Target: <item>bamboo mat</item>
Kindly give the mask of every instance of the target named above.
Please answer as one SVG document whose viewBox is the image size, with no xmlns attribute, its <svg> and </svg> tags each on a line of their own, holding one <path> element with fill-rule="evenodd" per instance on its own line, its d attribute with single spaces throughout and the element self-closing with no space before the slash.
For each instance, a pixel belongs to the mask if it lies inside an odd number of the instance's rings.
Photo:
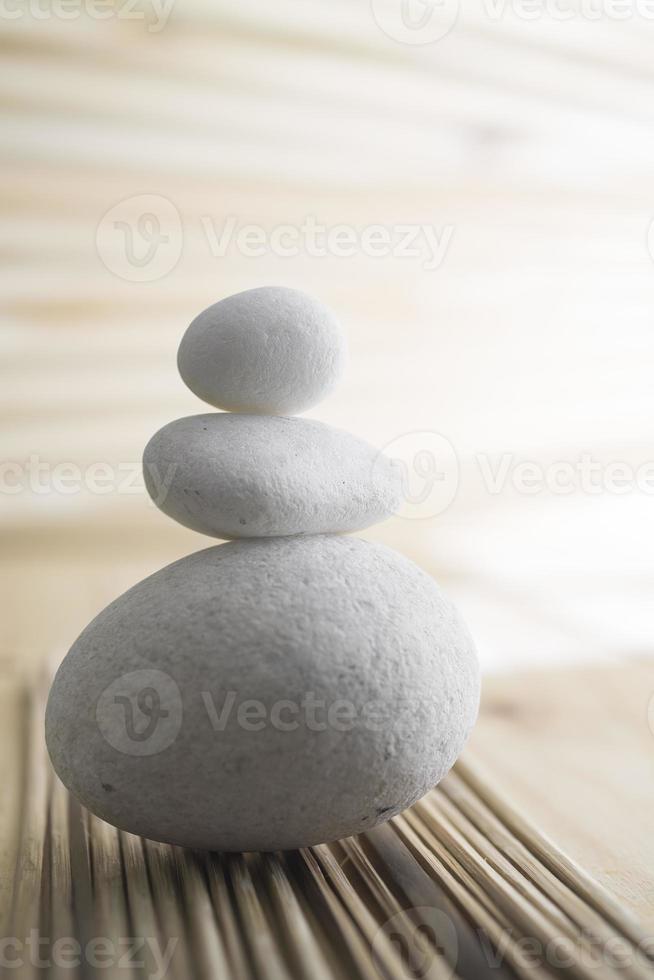
<svg viewBox="0 0 654 980">
<path fill-rule="evenodd" d="M 206 854 L 155 843 L 118 831 L 81 808 L 54 776 L 47 760 L 41 729 L 46 687 L 41 683 L 29 687 L 5 686 L 0 700 L 7 733 L 0 750 L 3 796 L 0 814 L 0 893 L 4 915 L 3 976 L 91 977 L 252 978 L 259 980 L 389 978 L 461 978 L 465 980 L 518 977 L 643 978 L 654 976 L 654 940 L 637 918 L 513 807 L 512 802 L 492 787 L 489 772 L 470 751 L 438 787 L 408 811 L 364 835 L 295 852 L 237 855 Z"/>
</svg>

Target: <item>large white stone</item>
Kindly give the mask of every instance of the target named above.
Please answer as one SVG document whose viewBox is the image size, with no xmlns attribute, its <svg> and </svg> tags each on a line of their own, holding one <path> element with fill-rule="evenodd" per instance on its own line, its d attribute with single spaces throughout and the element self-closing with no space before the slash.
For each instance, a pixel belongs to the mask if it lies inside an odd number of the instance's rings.
<svg viewBox="0 0 654 980">
<path fill-rule="evenodd" d="M 183 380 L 191 390 L 203 400 L 225 410 L 243 413 L 292 414 L 306 410 L 320 401 L 332 390 L 342 373 L 346 358 L 346 342 L 341 327 L 332 312 L 321 303 L 303 292 L 283 287 L 260 287 L 231 296 L 211 306 L 196 317 L 184 335 L 178 352 L 178 367 Z"/>
<path fill-rule="evenodd" d="M 362 832 L 407 807 L 438 782 L 455 762 L 477 715 L 479 688 L 478 666 L 471 638 L 451 604 L 423 571 L 388 548 L 348 537 L 318 537 L 234 542 L 198 552 L 152 575 L 107 607 L 82 633 L 59 669 L 49 699 L 46 721 L 47 744 L 56 770 L 70 791 L 94 813 L 123 829 L 157 840 L 216 850 L 266 850 L 294 848 Z"/>
<path fill-rule="evenodd" d="M 196 531 L 221 538 L 276 536 L 349 531 L 366 528 L 390 516 L 399 507 L 401 495 L 401 472 L 372 446 L 350 434 L 317 421 L 295 418 L 214 413 L 180 419 L 165 426 L 151 439 L 144 452 L 144 477 L 149 494 L 165 514 Z"/>
</svg>

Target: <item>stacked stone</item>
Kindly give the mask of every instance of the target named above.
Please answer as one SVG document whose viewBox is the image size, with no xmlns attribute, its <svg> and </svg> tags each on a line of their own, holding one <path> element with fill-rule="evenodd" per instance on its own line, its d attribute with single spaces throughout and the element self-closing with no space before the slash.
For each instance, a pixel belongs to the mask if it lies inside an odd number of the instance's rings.
<svg viewBox="0 0 654 980">
<path fill-rule="evenodd" d="M 194 393 L 222 411 L 172 421 L 152 438 L 143 455 L 147 490 L 164 513 L 199 532 L 233 541 L 188 556 L 141 582 L 101 612 L 75 643 L 56 676 L 48 704 L 46 732 L 51 758 L 65 785 L 95 814 L 132 833 L 190 847 L 240 851 L 288 849 L 336 839 L 366 830 L 410 805 L 441 779 L 456 759 L 476 719 L 479 694 L 478 667 L 471 638 L 457 613 L 430 577 L 389 548 L 343 535 L 383 520 L 399 506 L 400 472 L 371 446 L 346 432 L 290 415 L 313 406 L 335 386 L 346 360 L 346 340 L 332 313 L 307 295 L 290 289 L 262 288 L 231 296 L 200 314 L 185 333 L 177 358 L 181 376 Z"/>
<path fill-rule="evenodd" d="M 399 472 L 370 445 L 348 433 L 292 415 L 318 403 L 337 383 L 346 361 L 346 342 L 339 324 L 330 311 L 302 292 L 280 288 L 259 288 L 227 298 L 201 313 L 189 327 L 179 348 L 178 371 L 189 388 L 203 400 L 226 411 L 189 417 L 172 422 L 153 437 L 144 453 L 144 475 L 149 494 L 168 516 L 201 533 L 228 539 L 346 532 L 363 529 L 389 517 L 400 501 Z"/>
</svg>

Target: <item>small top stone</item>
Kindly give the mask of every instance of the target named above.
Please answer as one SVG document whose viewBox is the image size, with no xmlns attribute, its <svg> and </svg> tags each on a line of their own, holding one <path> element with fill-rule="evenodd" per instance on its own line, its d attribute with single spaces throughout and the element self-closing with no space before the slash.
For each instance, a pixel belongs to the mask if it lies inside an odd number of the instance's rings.
<svg viewBox="0 0 654 980">
<path fill-rule="evenodd" d="M 344 368 L 346 357 L 346 341 L 342 330 L 333 313 L 321 303 L 301 291 L 283 287 L 261 287 L 233 295 L 211 306 L 197 316 L 185 333 L 178 352 L 178 366 L 182 379 L 193 392 L 206 402 L 227 411 L 250 414 L 288 415 L 305 411 L 323 399 L 336 384 Z"/>
</svg>

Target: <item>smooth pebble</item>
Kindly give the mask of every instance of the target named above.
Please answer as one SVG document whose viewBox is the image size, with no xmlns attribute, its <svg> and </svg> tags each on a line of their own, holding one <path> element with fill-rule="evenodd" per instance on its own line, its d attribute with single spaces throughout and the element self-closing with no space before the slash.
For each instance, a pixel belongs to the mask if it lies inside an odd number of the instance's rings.
<svg viewBox="0 0 654 980">
<path fill-rule="evenodd" d="M 178 367 L 183 380 L 197 396 L 215 406 L 232 412 L 280 415 L 302 412 L 321 401 L 334 387 L 342 373 L 346 358 L 345 336 L 333 313 L 321 303 L 304 292 L 283 287 L 262 287 L 233 295 L 211 306 L 196 317 L 185 333 L 178 352 Z"/>
<path fill-rule="evenodd" d="M 372 446 L 349 433 L 309 419 L 213 413 L 180 419 L 165 426 L 148 442 L 143 459 L 145 485 L 152 498 L 164 513 L 193 530 L 220 538 L 264 537 L 351 531 L 365 528 L 389 517 L 399 507 L 401 496 L 401 473 L 397 467 Z"/>
<path fill-rule="evenodd" d="M 454 763 L 473 725 L 478 708 L 479 674 L 472 640 L 457 613 L 429 576 L 408 560 L 382 546 L 345 536 L 231 542 L 193 554 L 150 576 L 107 607 L 82 633 L 59 669 L 50 694 L 46 720 L 47 743 L 56 771 L 70 791 L 97 816 L 131 833 L 190 847 L 234 851 L 290 849 L 363 832 L 413 803 L 439 781 Z"/>
</svg>

